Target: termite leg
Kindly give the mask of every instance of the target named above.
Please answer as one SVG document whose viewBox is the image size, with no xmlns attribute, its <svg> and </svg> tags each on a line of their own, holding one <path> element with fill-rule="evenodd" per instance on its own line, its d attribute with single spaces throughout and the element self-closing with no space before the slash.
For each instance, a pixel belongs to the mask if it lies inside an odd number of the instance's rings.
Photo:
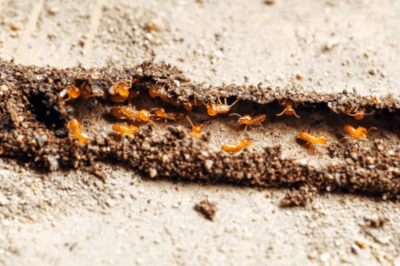
<svg viewBox="0 0 400 266">
<path fill-rule="evenodd" d="M 229 106 L 232 107 L 239 101 L 239 100 L 240 99 L 236 99 L 236 101 Z M 226 98 L 225 99 L 226 101 Z"/>
<path fill-rule="evenodd" d="M 285 108 L 281 113 L 280 113 L 275 116 L 280 116 L 284 114 L 286 110 Z"/>
<path fill-rule="evenodd" d="M 193 128 L 194 126 L 194 125 L 191 120 L 187 115 L 186 117 L 188 121 L 189 121 L 192 126 Z"/>
<path fill-rule="evenodd" d="M 293 110 L 293 115 L 294 113 L 295 117 L 299 118 L 301 117 L 297 115 L 294 109 Z"/>
<path fill-rule="evenodd" d="M 365 113 L 364 115 L 367 116 L 371 115 L 375 113 L 375 110 L 373 110 L 373 111 L 369 113 Z"/>
<path fill-rule="evenodd" d="M 344 137 L 337 142 L 338 143 L 339 143 L 343 140 L 345 139 L 349 139 L 349 137 Z"/>
</svg>

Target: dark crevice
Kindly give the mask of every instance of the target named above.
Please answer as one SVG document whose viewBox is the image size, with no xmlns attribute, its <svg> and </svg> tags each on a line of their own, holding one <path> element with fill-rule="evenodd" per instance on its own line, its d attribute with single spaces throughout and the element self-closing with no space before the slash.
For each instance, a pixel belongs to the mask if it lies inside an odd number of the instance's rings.
<svg viewBox="0 0 400 266">
<path fill-rule="evenodd" d="M 52 108 L 48 108 L 48 103 L 44 94 L 40 92 L 37 94 L 31 94 L 27 97 L 31 104 L 31 111 L 35 117 L 38 122 L 44 124 L 49 130 L 56 131 L 61 130 L 65 127 L 64 121 L 59 118 L 59 113 Z M 60 135 L 65 135 L 65 133 L 64 133 Z"/>
</svg>

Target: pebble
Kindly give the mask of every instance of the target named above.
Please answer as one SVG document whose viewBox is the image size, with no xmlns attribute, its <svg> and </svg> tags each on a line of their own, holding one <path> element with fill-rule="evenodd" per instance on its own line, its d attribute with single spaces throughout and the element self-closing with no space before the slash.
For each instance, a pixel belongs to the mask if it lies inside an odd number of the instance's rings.
<svg viewBox="0 0 400 266">
<path fill-rule="evenodd" d="M 227 233 L 233 233 L 234 232 L 234 228 L 230 227 L 227 227 L 223 230 Z"/>
<path fill-rule="evenodd" d="M 109 199 L 106 200 L 105 204 L 109 207 L 113 207 L 115 204 L 114 200 L 113 200 L 109 198 Z"/>
<path fill-rule="evenodd" d="M 212 167 L 214 162 L 211 160 L 206 160 L 205 162 L 205 166 L 208 171 L 211 171 Z"/>
<path fill-rule="evenodd" d="M 358 255 L 360 250 L 360 248 L 355 244 L 354 243 L 351 247 L 351 252 L 354 254 Z"/>
<path fill-rule="evenodd" d="M 330 256 L 330 254 L 328 253 L 324 253 L 320 255 L 320 260 L 323 262 L 325 262 L 329 260 Z"/>
</svg>

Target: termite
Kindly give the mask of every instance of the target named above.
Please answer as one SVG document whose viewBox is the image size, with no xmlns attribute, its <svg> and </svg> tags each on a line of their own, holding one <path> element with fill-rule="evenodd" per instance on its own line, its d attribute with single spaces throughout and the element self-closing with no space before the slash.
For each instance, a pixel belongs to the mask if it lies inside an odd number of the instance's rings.
<svg viewBox="0 0 400 266">
<path fill-rule="evenodd" d="M 347 115 L 352 116 L 357 120 L 361 120 L 365 118 L 365 116 L 371 115 L 375 113 L 375 110 L 369 113 L 365 113 L 366 109 L 367 108 L 358 108 L 358 107 L 353 110 L 348 111 L 347 114 Z"/>
<path fill-rule="evenodd" d="M 185 117 L 186 116 L 182 113 L 172 112 L 166 112 L 164 108 L 160 107 L 162 108 L 156 108 L 151 110 L 150 112 L 154 112 L 155 116 L 156 116 L 160 118 L 164 118 L 167 120 L 173 120 L 175 121 L 180 119 L 184 119 Z"/>
<path fill-rule="evenodd" d="M 193 107 L 196 106 L 200 106 L 202 105 L 202 101 L 198 100 L 196 98 L 192 100 L 189 100 L 185 103 L 183 103 L 184 108 L 188 111 L 192 111 Z"/>
<path fill-rule="evenodd" d="M 375 127 L 371 127 L 368 131 L 366 128 L 362 127 L 355 128 L 350 125 L 346 125 L 345 124 L 344 129 L 348 134 L 357 139 L 362 140 L 367 140 L 367 135 L 371 129 L 377 130 L 377 128 Z M 343 137 L 339 142 L 346 138 L 349 138 L 347 137 Z"/>
<path fill-rule="evenodd" d="M 321 145 L 327 144 L 328 140 L 325 136 L 321 135 L 317 137 L 316 134 L 312 135 L 308 133 L 304 132 L 301 132 L 299 136 L 302 139 L 308 143 L 306 144 L 311 144 L 312 146 L 312 150 L 315 150 L 314 144 Z"/>
<path fill-rule="evenodd" d="M 77 87 L 75 85 L 71 85 L 67 88 L 67 92 L 68 98 L 64 100 L 66 101 L 70 101 L 69 100 L 78 98 L 80 96 L 81 92 L 81 90 Z M 65 94 L 65 91 L 64 92 Z"/>
<path fill-rule="evenodd" d="M 111 114 L 116 117 L 119 118 L 123 118 L 130 119 L 135 118 L 144 122 L 149 122 L 152 116 L 148 110 L 144 109 L 140 110 L 141 111 L 136 111 L 135 107 L 127 106 L 116 106 L 111 109 Z"/>
<path fill-rule="evenodd" d="M 207 109 L 207 113 L 211 116 L 215 116 L 218 114 L 224 114 L 230 111 L 230 109 L 240 100 L 238 99 L 233 103 L 231 105 L 227 105 L 227 101 L 225 97 L 224 104 L 220 101 L 220 97 L 218 97 L 217 102 L 218 103 L 210 103 L 210 102 L 206 105 Z"/>
<path fill-rule="evenodd" d="M 121 134 L 125 134 L 132 135 L 136 133 L 138 129 L 138 127 L 133 125 L 134 126 L 120 125 L 115 125 L 111 128 L 115 131 Z"/>
<path fill-rule="evenodd" d="M 165 102 L 169 103 L 170 101 L 167 92 L 163 89 L 165 88 L 160 88 L 160 86 L 156 85 L 149 87 L 149 95 L 153 98 L 159 97 Z"/>
<path fill-rule="evenodd" d="M 109 93 L 112 95 L 119 95 L 123 97 L 128 98 L 128 97 L 130 93 L 129 91 L 133 83 L 134 83 L 140 80 L 138 79 L 133 79 L 133 81 L 131 76 L 128 84 L 123 83 L 117 84 L 112 85 L 110 89 L 109 88 Z"/>
<path fill-rule="evenodd" d="M 294 105 L 296 108 L 296 103 L 290 100 L 284 100 L 283 102 L 279 102 L 281 106 L 285 106 L 285 109 L 280 113 L 276 115 L 279 116 L 280 116 L 284 114 L 289 115 L 287 116 L 293 115 L 298 118 L 300 118 L 301 117 L 297 115 L 293 107 Z"/>
<path fill-rule="evenodd" d="M 71 129 L 71 130 L 73 134 L 80 142 L 85 143 L 89 140 L 89 139 L 82 135 L 82 129 L 80 124 L 78 120 L 76 119 L 71 119 L 71 120 L 67 126 L 66 127 L 67 129 Z"/>
<path fill-rule="evenodd" d="M 262 125 L 263 122 L 266 121 L 267 117 L 265 114 L 260 114 L 253 117 L 252 116 L 247 114 L 243 116 L 240 116 L 242 115 L 235 113 L 233 113 L 229 115 L 231 116 L 234 115 L 239 116 L 238 124 L 241 125 L 245 124 L 246 125 L 245 130 L 246 131 L 248 126 L 251 128 L 260 125 L 263 129 L 265 132 L 265 128 Z"/>
<path fill-rule="evenodd" d="M 124 102 L 129 99 L 137 98 L 140 93 L 140 91 L 132 91 L 132 89 L 129 93 L 128 97 L 124 97 L 118 94 L 116 95 L 112 95 L 111 100 L 113 102 L 120 103 Z"/>
<path fill-rule="evenodd" d="M 198 123 L 194 125 L 191 120 L 187 115 L 186 117 L 192 126 L 192 132 L 194 139 L 198 139 L 201 138 L 203 129 L 202 130 L 202 126 L 199 124 Z M 209 121 L 205 122 L 208 123 L 208 122 Z"/>
<path fill-rule="evenodd" d="M 243 139 L 245 140 L 241 140 L 240 145 L 234 144 L 227 144 L 222 146 L 221 149 L 227 152 L 231 153 L 235 153 L 241 151 L 242 149 L 247 147 L 251 145 L 251 139 Z"/>
</svg>

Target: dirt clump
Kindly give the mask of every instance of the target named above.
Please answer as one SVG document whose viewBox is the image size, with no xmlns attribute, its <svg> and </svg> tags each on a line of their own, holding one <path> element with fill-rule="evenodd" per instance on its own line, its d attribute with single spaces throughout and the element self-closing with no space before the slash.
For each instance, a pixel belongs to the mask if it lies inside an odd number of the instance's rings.
<svg viewBox="0 0 400 266">
<path fill-rule="evenodd" d="M 204 217 L 211 221 L 213 221 L 217 211 L 217 207 L 216 207 L 215 203 L 207 201 L 209 200 L 207 199 L 195 204 L 194 208 L 197 212 L 201 213 Z"/>
</svg>

